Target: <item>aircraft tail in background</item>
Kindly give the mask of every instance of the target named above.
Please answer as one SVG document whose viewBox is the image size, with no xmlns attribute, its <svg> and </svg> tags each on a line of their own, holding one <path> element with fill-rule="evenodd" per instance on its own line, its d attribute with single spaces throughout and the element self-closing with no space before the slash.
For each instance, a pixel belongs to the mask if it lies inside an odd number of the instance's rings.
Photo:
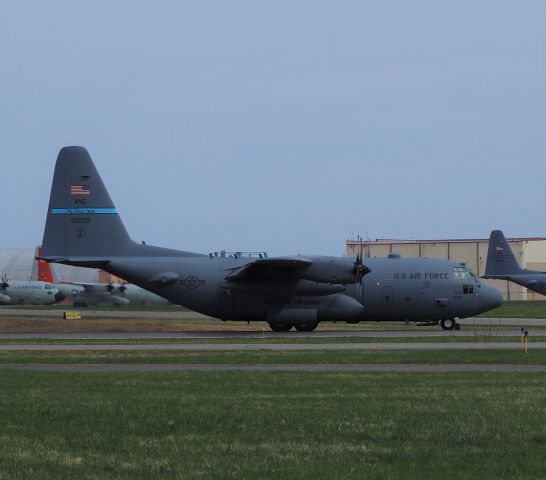
<svg viewBox="0 0 546 480">
<path fill-rule="evenodd" d="M 518 263 L 502 231 L 500 230 L 493 230 L 490 235 L 489 244 L 486 267 L 484 278 L 488 278 L 509 279 L 509 277 L 526 273 Z"/>
</svg>

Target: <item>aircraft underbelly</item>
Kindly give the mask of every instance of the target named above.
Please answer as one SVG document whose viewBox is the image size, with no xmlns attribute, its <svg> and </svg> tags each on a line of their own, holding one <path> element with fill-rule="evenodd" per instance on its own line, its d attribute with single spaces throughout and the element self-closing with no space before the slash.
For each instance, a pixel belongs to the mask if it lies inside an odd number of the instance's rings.
<svg viewBox="0 0 546 480">
<path fill-rule="evenodd" d="M 221 308 L 221 318 L 228 320 L 257 321 L 268 321 L 274 318 L 277 322 L 281 318 L 294 323 L 314 321 L 340 321 L 353 320 L 362 314 L 363 306 L 354 298 L 344 294 L 338 294 L 316 297 L 283 297 L 267 296 L 257 297 L 232 291 L 228 292 L 220 292 L 219 301 Z"/>
</svg>

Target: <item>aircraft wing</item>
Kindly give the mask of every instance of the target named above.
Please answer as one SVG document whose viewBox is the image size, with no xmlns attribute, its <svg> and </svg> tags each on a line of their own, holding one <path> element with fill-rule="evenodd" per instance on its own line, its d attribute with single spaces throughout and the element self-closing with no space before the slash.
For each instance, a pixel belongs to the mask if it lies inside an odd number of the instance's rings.
<svg viewBox="0 0 546 480">
<path fill-rule="evenodd" d="M 361 277 L 370 271 L 367 267 L 361 264 L 359 259 L 342 258 L 319 256 L 288 256 L 257 259 L 234 270 L 226 276 L 226 282 L 251 281 L 292 280 L 307 280 L 319 283 L 343 285 L 360 282 Z"/>
<path fill-rule="evenodd" d="M 260 280 L 283 279 L 291 277 L 297 277 L 296 271 L 302 271 L 313 263 L 312 261 L 303 257 L 294 256 L 257 259 L 231 272 L 226 278 L 226 280 L 235 282 L 237 281 Z"/>
<path fill-rule="evenodd" d="M 80 282 L 64 281 L 60 283 L 71 285 L 83 287 L 87 293 L 91 293 L 95 294 L 99 293 L 103 294 L 104 293 L 109 293 L 107 288 L 107 284 L 101 283 L 92 283 Z"/>
</svg>

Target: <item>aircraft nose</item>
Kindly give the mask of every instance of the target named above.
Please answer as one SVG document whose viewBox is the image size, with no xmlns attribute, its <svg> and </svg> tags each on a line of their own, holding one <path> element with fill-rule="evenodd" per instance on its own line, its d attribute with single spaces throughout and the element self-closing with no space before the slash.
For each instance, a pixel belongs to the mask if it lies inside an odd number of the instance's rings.
<svg viewBox="0 0 546 480">
<path fill-rule="evenodd" d="M 498 307 L 503 303 L 503 299 L 502 294 L 498 289 L 484 285 L 483 284 L 480 290 L 480 299 L 479 301 L 482 312 L 488 311 Z"/>
</svg>

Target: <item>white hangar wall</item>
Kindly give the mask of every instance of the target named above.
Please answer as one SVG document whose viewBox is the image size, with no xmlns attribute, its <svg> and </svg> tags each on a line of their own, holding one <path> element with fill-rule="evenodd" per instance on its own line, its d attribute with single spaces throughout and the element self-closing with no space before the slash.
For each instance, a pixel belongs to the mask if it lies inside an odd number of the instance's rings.
<svg viewBox="0 0 546 480">
<path fill-rule="evenodd" d="M 37 263 L 34 259 L 37 253 L 37 247 L 30 247 L 26 248 L 0 248 L 0 277 L 5 274 L 9 280 L 37 280 Z M 99 270 L 56 264 L 51 264 L 52 270 L 57 277 L 58 281 L 69 281 L 87 283 L 94 283 L 99 282 Z"/>
</svg>

